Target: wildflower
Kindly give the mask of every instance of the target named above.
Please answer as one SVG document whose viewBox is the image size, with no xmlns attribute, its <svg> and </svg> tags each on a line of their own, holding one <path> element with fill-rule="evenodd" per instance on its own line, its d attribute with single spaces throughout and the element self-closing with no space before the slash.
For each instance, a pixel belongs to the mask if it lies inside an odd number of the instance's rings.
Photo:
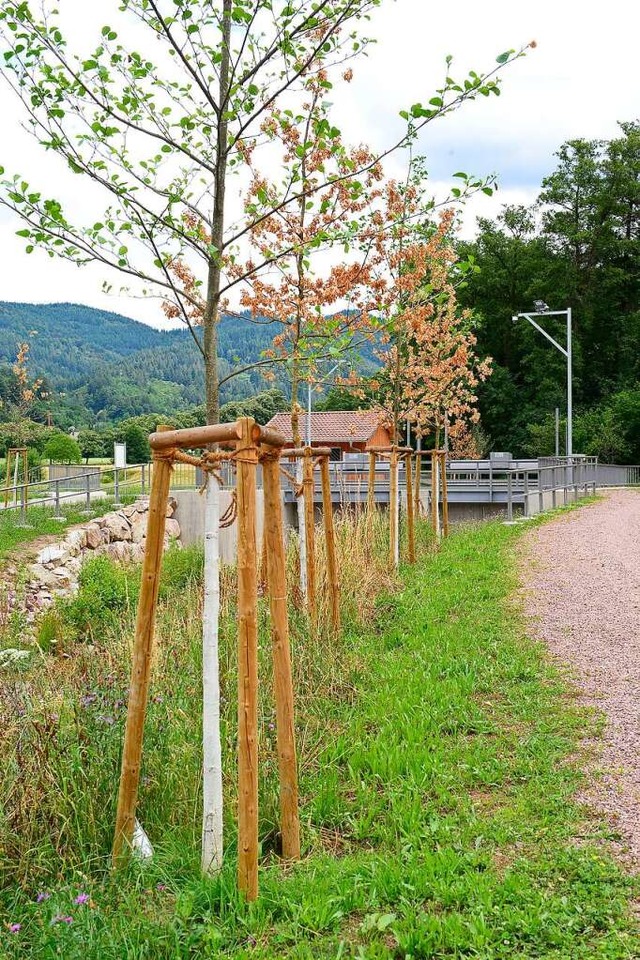
<svg viewBox="0 0 640 960">
<path fill-rule="evenodd" d="M 73 900 L 76 905 L 83 905 L 89 902 L 90 898 L 89 894 L 83 893 L 79 893 L 77 897 Z"/>
<path fill-rule="evenodd" d="M 97 699 L 97 695 L 94 691 L 81 697 L 80 702 L 83 708 L 87 708 L 93 704 Z"/>
<path fill-rule="evenodd" d="M 62 914 L 57 914 L 51 921 L 51 925 L 54 925 L 58 923 L 62 923 L 71 924 L 73 921 L 73 917 L 68 915 L 66 916 Z"/>
<path fill-rule="evenodd" d="M 45 901 L 50 898 L 50 893 L 43 891 L 42 891 L 37 895 L 36 899 L 36 903 L 41 903 Z"/>
<path fill-rule="evenodd" d="M 19 923 L 14 923 L 9 925 L 9 932 L 14 934 L 18 933 L 21 929 L 21 924 Z"/>
<path fill-rule="evenodd" d="M 162 892 L 166 891 L 167 889 L 166 885 L 162 883 L 157 883 L 156 888 L 157 891 Z"/>
<path fill-rule="evenodd" d="M 110 726 L 114 724 L 114 718 L 111 716 L 99 715 L 97 718 L 98 721 Z"/>
</svg>

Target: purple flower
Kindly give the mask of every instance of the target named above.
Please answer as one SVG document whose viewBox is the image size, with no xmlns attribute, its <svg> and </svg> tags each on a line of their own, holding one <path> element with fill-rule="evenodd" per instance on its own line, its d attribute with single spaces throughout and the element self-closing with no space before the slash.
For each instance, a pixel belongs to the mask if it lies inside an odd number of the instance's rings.
<svg viewBox="0 0 640 960">
<path fill-rule="evenodd" d="M 50 893 L 42 891 L 38 894 L 36 899 L 36 903 L 41 903 L 45 901 L 50 898 Z"/>
<path fill-rule="evenodd" d="M 75 905 L 83 905 L 89 902 L 90 898 L 89 894 L 84 893 L 80 893 L 74 900 Z"/>
<path fill-rule="evenodd" d="M 65 923 L 69 924 L 73 922 L 73 916 L 66 916 L 61 914 L 57 914 L 51 921 L 51 925 L 59 923 Z"/>
<path fill-rule="evenodd" d="M 18 933 L 21 929 L 21 924 L 19 923 L 16 923 L 9 925 L 9 932 L 14 934 Z"/>
<path fill-rule="evenodd" d="M 97 718 L 98 721 L 110 726 L 114 724 L 114 718 L 111 716 L 99 715 Z"/>
<path fill-rule="evenodd" d="M 156 890 L 160 892 L 163 892 L 167 890 L 167 888 L 165 884 L 161 883 L 157 883 L 156 886 Z"/>
<path fill-rule="evenodd" d="M 83 708 L 87 708 L 93 704 L 97 699 L 97 695 L 94 691 L 88 694 L 81 697 L 80 702 Z"/>
</svg>

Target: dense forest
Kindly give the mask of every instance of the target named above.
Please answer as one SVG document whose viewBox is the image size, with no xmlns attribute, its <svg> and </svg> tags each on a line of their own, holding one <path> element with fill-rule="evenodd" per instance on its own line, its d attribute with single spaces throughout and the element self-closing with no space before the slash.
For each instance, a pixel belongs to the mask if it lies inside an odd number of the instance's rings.
<svg viewBox="0 0 640 960">
<path fill-rule="evenodd" d="M 566 412 L 566 360 L 525 319 L 513 324 L 512 315 L 531 309 L 536 298 L 546 302 L 553 311 L 572 307 L 574 367 L 574 450 L 612 461 L 640 463 L 640 124 L 622 123 L 619 137 L 611 141 L 572 140 L 559 148 L 556 170 L 543 181 L 537 202 L 530 207 L 505 207 L 495 221 L 479 220 L 477 238 L 461 247 L 463 257 L 472 258 L 477 270 L 460 293 L 461 301 L 475 312 L 480 352 L 494 358 L 494 372 L 480 389 L 482 424 L 488 446 L 520 453 L 553 453 L 555 406 Z M 563 316 L 540 321 L 562 346 L 567 342 Z"/>
<path fill-rule="evenodd" d="M 537 202 L 529 207 L 505 207 L 495 220 L 480 219 L 475 240 L 458 244 L 461 258 L 472 265 L 458 294 L 462 304 L 474 312 L 480 355 L 493 357 L 493 375 L 478 389 L 481 421 L 477 439 L 480 450 L 505 449 L 517 455 L 553 453 L 555 408 L 566 411 L 566 361 L 525 319 L 514 324 L 512 317 L 541 299 L 554 311 L 572 307 L 574 367 L 574 450 L 612 461 L 640 463 L 640 124 L 621 123 L 620 136 L 610 141 L 571 140 L 558 149 L 556 170 L 543 181 Z M 59 429 L 101 430 L 111 443 L 110 427 L 135 419 L 143 428 L 160 417 L 187 425 L 204 420 L 202 359 L 189 333 L 185 329 L 163 332 L 116 314 L 73 304 L 0 303 L 0 422 L 13 419 L 18 391 L 12 368 L 19 342 L 29 341 L 28 367 L 30 378 L 42 377 L 44 397 L 32 403 L 27 416 L 44 425 L 50 414 Z M 227 316 L 220 323 L 219 336 L 222 376 L 258 360 L 274 336 L 273 325 L 253 321 L 247 316 Z M 235 376 L 222 389 L 229 416 L 252 409 L 262 421 L 286 403 L 286 371 L 277 369 L 275 381 L 268 385 L 259 369 Z M 549 317 L 540 322 L 560 343 L 565 344 L 564 317 Z M 339 389 L 316 403 L 335 407 L 360 403 Z M 373 353 L 370 347 L 362 359 L 361 370 L 372 370 Z"/>
</svg>

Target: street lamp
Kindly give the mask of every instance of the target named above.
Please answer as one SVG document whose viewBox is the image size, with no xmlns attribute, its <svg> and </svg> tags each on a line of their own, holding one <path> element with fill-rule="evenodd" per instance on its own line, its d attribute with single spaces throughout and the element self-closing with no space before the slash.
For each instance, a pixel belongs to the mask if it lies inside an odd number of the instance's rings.
<svg viewBox="0 0 640 960">
<path fill-rule="evenodd" d="M 311 377 L 310 376 L 307 382 L 308 393 L 307 400 L 306 436 L 306 445 L 311 447 L 311 424 L 312 402 L 312 395 L 313 389 Z M 348 361 L 345 359 L 338 361 L 338 362 L 326 375 L 319 380 L 316 381 L 316 385 L 327 381 L 338 368 Z"/>
<path fill-rule="evenodd" d="M 555 311 L 550 310 L 546 303 L 541 300 L 534 300 L 535 310 L 530 312 L 522 312 L 511 317 L 515 324 L 519 318 L 524 317 L 558 350 L 567 358 L 567 434 L 566 451 L 567 457 L 571 457 L 573 453 L 572 421 L 573 417 L 572 408 L 572 312 L 570 307 L 565 310 Z M 567 344 L 566 348 L 560 344 L 542 327 L 533 318 L 541 316 L 566 316 L 566 330 Z"/>
</svg>

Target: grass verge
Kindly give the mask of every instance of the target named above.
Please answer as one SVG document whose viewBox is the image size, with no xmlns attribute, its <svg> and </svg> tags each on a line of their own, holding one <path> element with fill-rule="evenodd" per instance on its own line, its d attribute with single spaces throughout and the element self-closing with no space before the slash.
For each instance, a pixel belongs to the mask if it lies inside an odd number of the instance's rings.
<svg viewBox="0 0 640 960">
<path fill-rule="evenodd" d="M 402 591 L 380 602 L 372 626 L 357 630 L 352 622 L 339 642 L 307 638 L 300 620 L 293 616 L 305 853 L 302 863 L 284 868 L 277 859 L 275 761 L 266 641 L 261 652 L 264 681 L 261 715 L 261 897 L 254 905 L 240 902 L 235 893 L 233 824 L 228 822 L 227 866 L 220 877 L 205 880 L 198 875 L 198 759 L 199 615 L 195 589 L 182 577 L 183 609 L 166 593 L 150 709 L 140 816 L 157 848 L 154 860 L 113 878 L 106 869 L 115 794 L 130 621 L 100 646 L 79 646 L 72 659 L 45 664 L 25 703 L 25 677 L 18 675 L 11 689 L 17 709 L 31 712 L 39 751 L 30 765 L 25 751 L 4 775 L 5 808 L 15 817 L 20 797 L 23 819 L 3 822 L 0 899 L 6 924 L 1 940 L 4 956 L 102 960 L 220 957 L 255 958 L 556 958 L 617 960 L 639 956 L 640 942 L 628 908 L 635 886 L 603 852 L 599 837 L 572 799 L 581 778 L 572 759 L 589 720 L 544 657 L 542 649 L 524 636 L 519 613 L 510 600 L 514 586 L 513 546 L 522 529 L 489 523 L 455 533 L 437 554 L 404 571 Z M 227 809 L 233 810 L 234 684 L 232 606 L 228 607 L 223 632 Z M 47 683 L 51 692 L 43 707 L 41 695 Z"/>
<path fill-rule="evenodd" d="M 103 499 L 94 499 L 91 503 L 91 512 L 87 512 L 85 503 L 61 505 L 61 519 L 54 518 L 55 510 L 48 506 L 30 506 L 27 511 L 26 524 L 22 524 L 20 510 L 0 510 L 0 560 L 21 544 L 30 542 L 42 536 L 58 534 L 70 525 L 88 522 L 93 517 L 100 516 L 112 509 L 114 502 L 112 498 L 107 497 Z M 131 502 L 121 497 L 122 502 Z"/>
</svg>

